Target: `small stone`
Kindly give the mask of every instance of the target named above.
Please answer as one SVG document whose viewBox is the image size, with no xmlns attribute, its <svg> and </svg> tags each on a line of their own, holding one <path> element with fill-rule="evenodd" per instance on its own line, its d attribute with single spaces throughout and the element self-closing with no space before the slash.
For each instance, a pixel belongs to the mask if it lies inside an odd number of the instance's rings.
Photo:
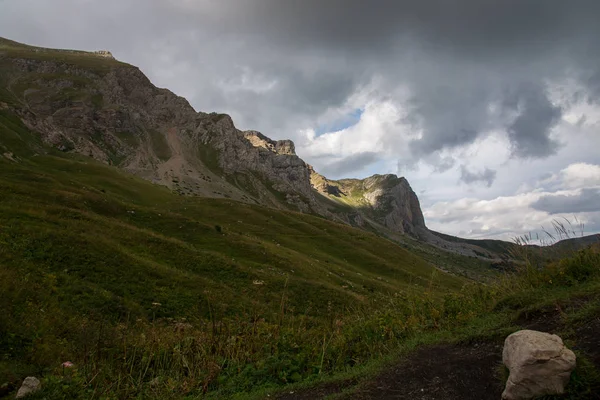
<svg viewBox="0 0 600 400">
<path fill-rule="evenodd" d="M 16 395 L 15 399 L 23 398 L 41 389 L 41 382 L 37 378 L 33 377 L 26 377 Z"/>
<path fill-rule="evenodd" d="M 511 372 L 501 398 L 505 400 L 516 400 L 529 399 L 546 395 L 563 394 L 565 388 L 569 381 L 571 373 L 576 365 L 576 356 L 572 351 L 565 347 L 562 340 L 559 336 L 543 332 L 528 330 L 522 330 L 509 335 L 505 341 L 503 352 L 503 362 Z"/>
</svg>

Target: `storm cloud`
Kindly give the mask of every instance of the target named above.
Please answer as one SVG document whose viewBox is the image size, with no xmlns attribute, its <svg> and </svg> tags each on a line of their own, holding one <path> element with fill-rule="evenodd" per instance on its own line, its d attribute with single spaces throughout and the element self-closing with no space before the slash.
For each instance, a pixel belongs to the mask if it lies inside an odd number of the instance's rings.
<svg viewBox="0 0 600 400">
<path fill-rule="evenodd" d="M 571 195 L 545 195 L 531 205 L 531 207 L 538 210 L 547 212 L 550 214 L 570 213 L 593 212 L 600 211 L 600 189 L 587 188 L 581 190 L 579 193 Z"/>
<path fill-rule="evenodd" d="M 436 152 L 469 144 L 492 130 L 503 130 L 510 140 L 515 158 L 545 157 L 558 151 L 561 144 L 551 138 L 551 130 L 561 115 L 561 109 L 548 97 L 547 82 L 572 77 L 586 83 L 596 82 L 600 65 L 594 42 L 600 35 L 600 3 L 596 1 L 525 0 L 397 1 L 340 0 L 289 2 L 274 0 L 187 1 L 177 0 L 82 2 L 74 0 L 6 0 L 0 4 L 0 34 L 35 44 L 83 48 L 108 48 L 120 57 L 146 66 L 150 57 L 158 58 L 149 69 L 150 75 L 169 76 L 168 65 L 181 70 L 162 81 L 190 99 L 199 110 L 230 112 L 240 127 L 257 129 L 272 137 L 298 139 L 297 131 L 344 117 L 353 94 L 370 85 L 372 100 L 391 99 L 411 115 L 389 131 L 388 143 L 395 143 L 393 135 L 402 135 L 401 125 L 421 134 L 407 143 L 414 162 Z M 79 18 L 67 17 L 62 10 L 71 8 Z M 587 97 L 595 96 L 592 86 Z"/>
</svg>

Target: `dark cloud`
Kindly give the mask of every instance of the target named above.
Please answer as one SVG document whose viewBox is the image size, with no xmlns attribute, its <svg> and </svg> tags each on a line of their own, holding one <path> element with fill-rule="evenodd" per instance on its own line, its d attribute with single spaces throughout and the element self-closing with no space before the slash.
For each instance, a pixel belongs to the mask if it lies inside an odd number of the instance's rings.
<svg viewBox="0 0 600 400">
<path fill-rule="evenodd" d="M 359 171 L 374 163 L 378 160 L 378 154 L 374 152 L 363 152 L 361 153 L 357 153 L 327 165 L 323 169 L 323 173 L 327 176 L 338 178 L 350 177 L 348 175 L 354 172 Z"/>
<path fill-rule="evenodd" d="M 478 50 L 497 53 L 504 49 L 512 53 L 515 47 L 523 49 L 523 54 L 537 53 L 549 50 L 547 45 L 564 43 L 574 36 L 586 36 L 588 45 L 592 43 L 592 38 L 588 36 L 595 31 L 600 5 L 595 0 L 577 0 L 570 2 L 558 0 L 470 0 L 449 1 L 445 0 L 410 1 L 378 0 L 367 2 L 360 0 L 305 0 L 301 2 L 284 2 L 277 0 L 245 0 L 236 2 L 228 2 L 213 11 L 214 28 L 229 30 L 234 26 L 246 34 L 254 34 L 261 38 L 294 46 L 305 45 L 310 47 L 319 46 L 353 51 L 366 49 L 370 53 L 396 46 L 398 39 L 409 35 L 412 40 L 424 41 L 437 50 L 468 53 L 470 57 L 478 58 Z"/>
<path fill-rule="evenodd" d="M 496 171 L 491 169 L 487 168 L 480 172 L 473 172 L 469 171 L 465 164 L 460 167 L 461 173 L 460 180 L 466 184 L 477 183 L 481 182 L 485 184 L 489 187 L 492 185 L 496 178 Z"/>
<path fill-rule="evenodd" d="M 558 121 L 562 114 L 561 108 L 553 105 L 549 100 L 541 87 L 525 83 L 520 86 L 512 102 L 514 106 L 514 110 L 520 114 L 508 128 L 508 135 L 513 147 L 513 154 L 518 157 L 545 157 L 555 153 L 559 147 L 559 143 L 549 137 L 550 130 Z"/>
<path fill-rule="evenodd" d="M 546 83 L 572 76 L 587 88 L 583 98 L 600 98 L 600 55 L 596 48 L 600 30 L 600 0 L 428 0 L 374 0 L 315 0 L 293 1 L 267 0 L 196 1 L 176 0 L 108 0 L 104 2 L 7 0 L 0 3 L 0 35 L 34 44 L 87 49 L 107 48 L 124 60 L 139 65 L 157 83 L 188 97 L 198 110 L 228 112 L 242 129 L 257 129 L 274 138 L 295 137 L 299 129 L 314 128 L 341 117 L 334 112 L 365 86 L 374 85 L 370 100 L 387 99 L 408 110 L 410 116 L 389 129 L 391 151 L 407 142 L 393 139 L 402 132 L 399 126 L 408 122 L 421 137 L 409 143 L 413 163 L 425 158 L 441 171 L 453 163 L 430 154 L 470 144 L 493 130 L 507 132 L 515 158 L 544 158 L 561 148 L 549 133 L 563 111 L 549 100 Z M 66 9 L 79 16 L 73 19 Z"/>
<path fill-rule="evenodd" d="M 600 189 L 587 188 L 582 190 L 577 195 L 545 195 L 535 202 L 531 204 L 532 208 L 552 214 L 567 213 L 572 213 L 593 212 L 600 211 Z"/>
</svg>

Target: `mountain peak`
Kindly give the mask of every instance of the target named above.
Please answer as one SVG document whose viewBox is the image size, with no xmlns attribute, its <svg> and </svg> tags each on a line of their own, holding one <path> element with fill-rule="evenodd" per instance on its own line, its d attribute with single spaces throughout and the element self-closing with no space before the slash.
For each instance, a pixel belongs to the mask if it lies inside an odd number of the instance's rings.
<svg viewBox="0 0 600 400">
<path fill-rule="evenodd" d="M 337 180 L 330 180 L 316 172 L 311 166 L 311 183 L 314 189 L 323 195 L 338 203 L 355 207 L 367 219 L 379 224 L 392 231 L 401 233 L 418 234 L 418 230 L 426 228 L 423 215 L 416 195 L 405 178 L 392 174 L 376 174 L 364 179 L 353 178 Z"/>
</svg>

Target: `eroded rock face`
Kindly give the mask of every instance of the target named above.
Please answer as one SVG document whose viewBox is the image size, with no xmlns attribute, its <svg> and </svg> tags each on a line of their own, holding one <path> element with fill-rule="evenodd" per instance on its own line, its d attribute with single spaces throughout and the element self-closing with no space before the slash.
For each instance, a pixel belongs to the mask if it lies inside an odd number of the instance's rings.
<svg viewBox="0 0 600 400">
<path fill-rule="evenodd" d="M 505 341 L 503 352 L 503 361 L 510 373 L 502 398 L 506 400 L 515 400 L 530 399 L 535 397 L 547 395 L 562 394 L 570 378 L 571 373 L 576 365 L 576 356 L 572 351 L 566 348 L 559 336 L 543 332 L 528 330 L 522 330 L 509 335 Z"/>
<path fill-rule="evenodd" d="M 33 377 L 27 377 L 23 382 L 16 395 L 15 398 L 18 399 L 24 398 L 32 394 L 41 389 L 41 382 L 37 378 Z"/>
<path fill-rule="evenodd" d="M 330 181 L 319 175 L 296 154 L 292 140 L 272 140 L 259 132 L 238 130 L 229 116 L 224 114 L 196 112 L 186 100 L 165 89 L 156 88 L 138 68 L 114 60 L 108 52 L 95 52 L 103 66 L 99 68 L 25 56 L 21 50 L 17 58 L 5 58 L 0 54 L 5 81 L 24 90 L 16 93 L 24 107 L 2 103 L 3 108 L 10 107 L 32 131 L 38 132 L 45 143 L 65 152 L 76 152 L 116 166 L 153 182 L 167 186 L 179 193 L 212 197 L 223 197 L 279 208 L 290 208 L 362 227 L 374 221 L 397 233 L 413 233 L 416 227 L 425 226 L 417 198 L 405 179 L 390 175 L 378 175 L 362 180 Z M 352 201 L 340 205 L 326 201 L 317 192 L 340 199 L 352 196 Z M 320 183 L 314 180 L 313 176 L 321 177 Z M 348 205 L 357 208 L 349 211 Z"/>
<path fill-rule="evenodd" d="M 324 195 L 333 199 L 338 198 L 355 207 L 361 216 L 360 220 L 363 225 L 365 218 L 375 221 L 393 232 L 415 234 L 421 229 L 426 229 L 424 219 L 418 198 L 405 178 L 390 174 L 384 175 L 374 175 L 362 180 L 356 179 L 330 180 L 319 174 L 311 168 L 311 183 L 314 189 Z M 347 216 L 352 223 L 354 217 Z"/>
<path fill-rule="evenodd" d="M 366 190 L 365 197 L 376 211 L 381 214 L 384 225 L 393 231 L 405 233 L 412 233 L 417 228 L 425 228 L 424 218 L 421 210 L 419 201 L 416 195 L 405 178 L 389 174 L 387 175 L 376 175 L 365 179 L 363 185 Z"/>
<path fill-rule="evenodd" d="M 315 201 L 307 166 L 295 153 L 294 143 L 289 140 L 274 141 L 256 131 L 243 132 L 237 129 L 228 115 L 196 112 L 186 100 L 165 89 L 156 88 L 139 69 L 116 61 L 109 69 L 91 70 L 74 65 L 24 57 L 10 60 L 9 78 L 14 82 L 27 81 L 31 88 L 20 94 L 28 107 L 14 110 L 29 128 L 40 133 L 44 142 L 65 152 L 76 152 L 119 167 L 153 182 L 165 185 L 183 194 L 192 194 L 211 197 L 225 197 L 280 208 L 292 207 L 298 210 L 328 216 L 328 212 Z M 96 54 L 109 57 L 108 53 Z"/>
<path fill-rule="evenodd" d="M 277 154 L 284 155 L 296 155 L 295 150 L 295 146 L 292 140 L 280 140 L 276 141 L 272 140 L 259 132 L 251 130 L 243 132 L 244 138 L 248 140 L 254 147 L 260 147 L 268 150 Z"/>
</svg>

